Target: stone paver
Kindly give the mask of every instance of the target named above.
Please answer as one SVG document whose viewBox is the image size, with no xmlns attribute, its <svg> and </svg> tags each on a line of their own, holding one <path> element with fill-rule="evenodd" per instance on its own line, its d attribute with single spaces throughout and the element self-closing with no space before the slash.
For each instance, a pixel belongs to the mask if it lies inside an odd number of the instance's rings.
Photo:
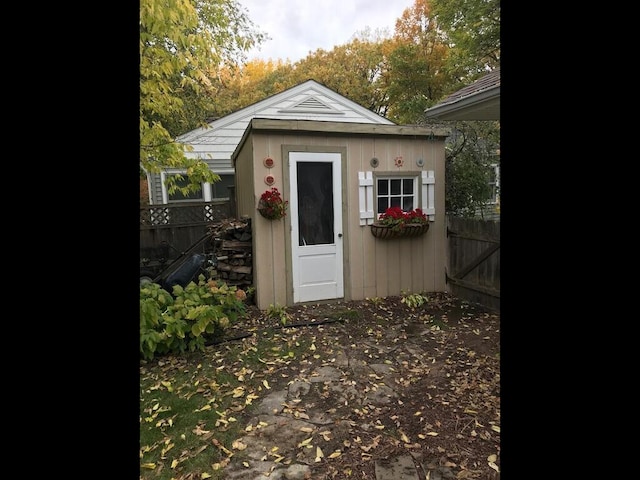
<svg viewBox="0 0 640 480">
<path fill-rule="evenodd" d="M 226 478 L 233 480 L 305 480 L 313 478 L 313 468 L 318 462 L 327 461 L 326 457 L 334 451 L 344 448 L 342 442 L 349 438 L 354 422 L 340 418 L 336 412 L 341 408 L 359 409 L 386 405 L 398 400 L 399 395 L 395 390 L 398 373 L 394 365 L 386 360 L 384 349 L 373 349 L 371 363 L 349 358 L 348 350 L 336 346 L 333 366 L 324 365 L 291 380 L 284 390 L 270 392 L 257 404 L 256 415 L 250 420 L 246 435 L 239 439 L 246 447 L 232 457 L 225 470 Z M 419 459 L 407 454 L 384 459 L 375 459 L 375 480 L 419 480 L 418 470 L 432 480 L 447 480 L 451 478 L 452 472 L 438 468 L 429 469 Z M 423 355 L 419 350 L 408 347 L 401 355 L 410 355 L 419 358 Z M 394 347 L 386 353 L 396 360 L 402 359 Z M 374 425 L 364 423 L 358 426 L 364 430 L 374 429 Z"/>
</svg>

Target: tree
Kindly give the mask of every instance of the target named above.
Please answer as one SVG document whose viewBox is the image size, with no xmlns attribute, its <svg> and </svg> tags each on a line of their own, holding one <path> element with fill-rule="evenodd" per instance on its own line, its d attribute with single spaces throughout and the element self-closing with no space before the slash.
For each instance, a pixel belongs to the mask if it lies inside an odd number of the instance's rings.
<svg viewBox="0 0 640 480">
<path fill-rule="evenodd" d="M 198 190 L 202 182 L 215 182 L 221 178 L 211 171 L 205 161 L 188 158 L 185 154 L 189 147 L 174 141 L 177 135 L 206 122 L 207 107 L 203 95 L 211 85 L 207 73 L 218 66 L 244 60 L 244 52 L 265 40 L 266 35 L 254 31 L 253 24 L 235 0 L 140 0 L 140 165 L 142 170 L 151 173 L 158 173 L 168 168 L 185 170 L 189 182 L 181 189 L 184 194 Z M 176 189 L 175 181 L 182 180 L 182 176 L 169 176 L 168 187 L 172 194 Z"/>
<path fill-rule="evenodd" d="M 482 73 L 500 66 L 500 0 L 431 0 L 435 17 L 443 30 L 452 46 L 452 54 L 449 59 L 449 68 L 452 73 L 457 73 L 461 80 L 465 83 Z"/>
<path fill-rule="evenodd" d="M 452 134 L 446 143 L 445 194 L 446 213 L 464 217 L 473 217 L 482 212 L 487 203 L 492 197 L 492 188 L 490 184 L 490 178 L 493 164 L 499 164 L 499 155 L 500 135 L 499 122 L 477 121 L 453 122 Z"/>
<path fill-rule="evenodd" d="M 389 53 L 386 83 L 389 100 L 389 118 L 398 123 L 421 123 L 426 108 L 436 103 L 446 91 L 451 81 L 444 66 L 448 56 L 449 48 L 432 14 L 429 0 L 415 0 L 413 7 L 405 9 L 401 17 L 396 21 L 394 38 L 396 47 Z"/>
</svg>

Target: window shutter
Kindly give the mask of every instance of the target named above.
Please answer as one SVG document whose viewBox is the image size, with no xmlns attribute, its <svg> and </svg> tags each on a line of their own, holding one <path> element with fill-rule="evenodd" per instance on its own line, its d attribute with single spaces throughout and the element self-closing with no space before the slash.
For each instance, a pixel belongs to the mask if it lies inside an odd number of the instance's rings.
<svg viewBox="0 0 640 480">
<path fill-rule="evenodd" d="M 434 221 L 435 213 L 435 182 L 434 171 L 430 170 L 428 171 L 422 171 L 422 210 L 428 217 L 430 221 Z"/>
<path fill-rule="evenodd" d="M 359 188 L 359 217 L 361 226 L 372 224 L 374 220 L 373 199 L 373 178 L 371 170 L 366 172 L 358 172 Z"/>
</svg>

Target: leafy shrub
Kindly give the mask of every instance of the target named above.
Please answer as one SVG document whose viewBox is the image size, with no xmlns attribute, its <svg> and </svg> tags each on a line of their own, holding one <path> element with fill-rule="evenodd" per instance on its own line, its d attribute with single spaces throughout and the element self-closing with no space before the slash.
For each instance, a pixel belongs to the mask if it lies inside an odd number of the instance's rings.
<svg viewBox="0 0 640 480">
<path fill-rule="evenodd" d="M 246 293 L 234 286 L 229 286 L 221 281 L 212 280 L 206 281 L 204 275 L 200 275 L 197 283 L 191 281 L 185 288 L 179 285 L 173 286 L 173 296 L 156 283 L 143 284 L 140 289 L 140 353 L 144 359 L 153 359 L 155 355 L 188 351 L 203 350 L 207 340 L 213 340 L 221 337 L 228 326 L 246 314 Z"/>
<path fill-rule="evenodd" d="M 419 294 L 407 294 L 406 292 L 402 292 L 401 304 L 402 302 L 412 309 L 421 306 L 426 303 L 427 303 L 428 299 L 426 296 Z"/>
<path fill-rule="evenodd" d="M 266 317 L 273 319 L 278 319 L 283 326 L 286 325 L 290 318 L 290 315 L 286 312 L 286 307 L 276 303 L 277 304 L 270 304 L 266 312 Z"/>
</svg>

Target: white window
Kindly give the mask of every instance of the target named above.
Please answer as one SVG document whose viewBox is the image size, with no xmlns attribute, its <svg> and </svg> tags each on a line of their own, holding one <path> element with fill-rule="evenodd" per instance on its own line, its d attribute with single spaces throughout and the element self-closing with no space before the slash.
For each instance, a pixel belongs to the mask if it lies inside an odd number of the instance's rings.
<svg viewBox="0 0 640 480">
<path fill-rule="evenodd" d="M 419 199 L 418 176 L 380 176 L 376 178 L 376 210 L 377 216 L 385 212 L 388 207 L 399 207 L 404 211 L 409 211 L 420 207 Z"/>
<path fill-rule="evenodd" d="M 491 164 L 490 167 L 489 179 L 489 183 L 491 190 L 489 199 L 489 203 L 494 204 L 499 204 L 499 200 L 500 196 L 499 194 L 500 182 L 500 168 L 498 164 Z"/>
<path fill-rule="evenodd" d="M 211 188 L 211 200 L 230 200 L 230 188 L 228 187 L 233 187 L 235 183 L 234 175 L 223 174 L 219 174 L 220 178 L 219 182 L 214 182 L 210 184 Z"/>
<path fill-rule="evenodd" d="M 399 207 L 403 210 L 408 211 L 420 208 L 427 216 L 430 222 L 435 220 L 435 178 L 433 170 L 422 170 L 419 175 L 403 176 L 391 174 L 376 176 L 375 180 L 371 171 L 358 171 L 359 201 L 358 205 L 360 226 L 372 225 L 388 207 Z"/>
<path fill-rule="evenodd" d="M 196 192 L 190 192 L 185 196 L 179 189 L 172 193 L 168 192 L 166 181 L 167 177 L 175 177 L 179 175 L 181 178 L 176 178 L 176 185 L 179 187 L 185 187 L 189 182 L 188 176 L 184 173 L 178 172 L 167 172 L 169 173 L 162 172 L 162 179 L 164 203 L 184 202 L 203 201 L 203 191 L 202 184 Z"/>
</svg>

